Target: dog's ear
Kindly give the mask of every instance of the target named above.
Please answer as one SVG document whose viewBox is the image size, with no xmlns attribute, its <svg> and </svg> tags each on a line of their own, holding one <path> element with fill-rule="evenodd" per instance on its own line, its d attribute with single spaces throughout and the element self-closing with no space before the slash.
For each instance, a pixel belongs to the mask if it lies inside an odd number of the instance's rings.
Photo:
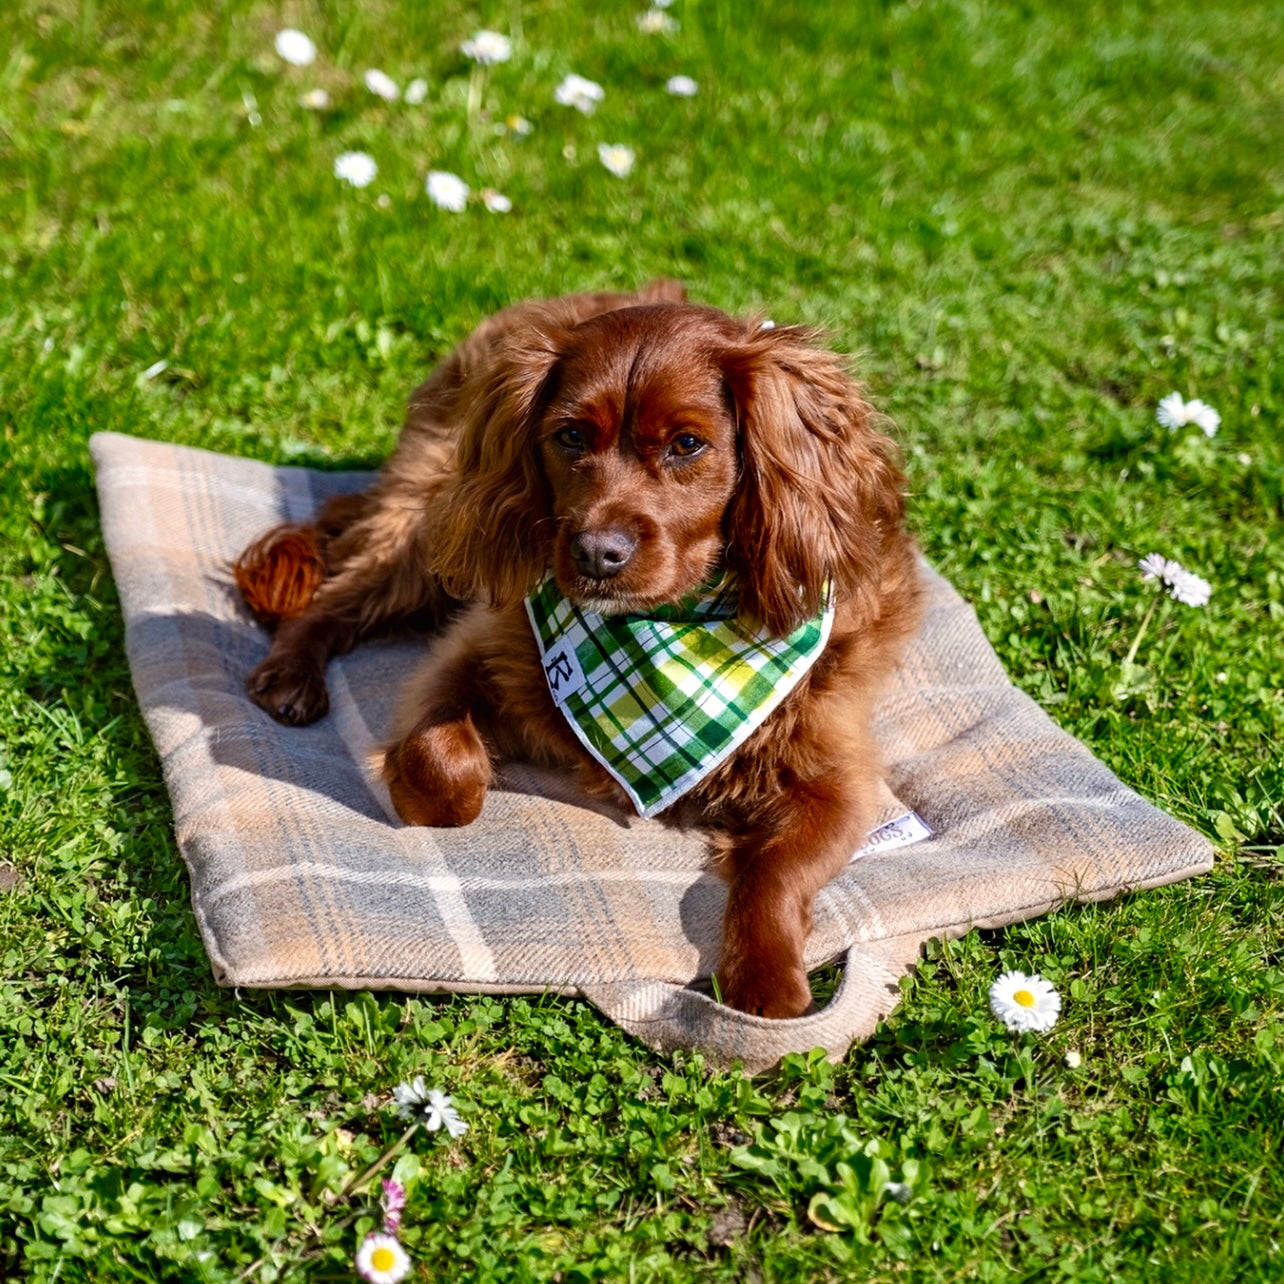
<svg viewBox="0 0 1284 1284">
<path fill-rule="evenodd" d="M 724 353 L 724 369 L 736 410 L 741 474 L 729 515 L 728 559 L 739 580 L 741 611 L 781 637 L 820 611 L 827 583 L 840 600 L 877 593 L 886 546 L 897 536 L 904 516 L 903 478 L 894 444 L 876 428 L 877 417 L 838 356 L 813 346 L 814 333 L 797 327 L 755 328 Z"/>
<path fill-rule="evenodd" d="M 429 566 L 453 595 L 503 606 L 520 600 L 545 572 L 552 534 L 550 498 L 540 464 L 535 430 L 558 360 L 568 342 L 573 315 L 563 316 L 554 305 L 530 314 L 523 324 L 498 338 L 495 349 L 464 373 L 460 398 L 464 415 L 456 450 L 456 475 L 443 495 L 429 552 Z"/>
</svg>

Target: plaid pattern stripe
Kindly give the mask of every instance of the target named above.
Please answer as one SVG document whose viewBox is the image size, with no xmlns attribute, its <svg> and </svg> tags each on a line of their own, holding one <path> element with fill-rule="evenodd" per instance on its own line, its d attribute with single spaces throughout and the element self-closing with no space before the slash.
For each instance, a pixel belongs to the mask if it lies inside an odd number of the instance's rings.
<svg viewBox="0 0 1284 1284">
<path fill-rule="evenodd" d="M 769 716 L 812 665 L 827 643 L 833 617 L 832 596 L 819 614 L 782 639 L 738 626 L 735 587 L 728 576 L 680 602 L 644 615 L 605 616 L 583 609 L 563 596 L 550 576 L 527 598 L 526 607 L 541 654 L 551 694 L 584 746 L 624 788 L 644 819 L 665 809 L 722 763 Z"/>
</svg>

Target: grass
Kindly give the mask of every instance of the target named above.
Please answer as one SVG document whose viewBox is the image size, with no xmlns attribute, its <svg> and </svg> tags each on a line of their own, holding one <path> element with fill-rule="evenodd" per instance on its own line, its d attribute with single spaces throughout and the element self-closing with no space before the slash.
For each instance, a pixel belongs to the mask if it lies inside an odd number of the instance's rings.
<svg viewBox="0 0 1284 1284">
<path fill-rule="evenodd" d="M 1280 262 L 1284 262 L 1284 30 L 1271 3 L 779 3 L 677 0 L 675 35 L 643 35 L 625 3 L 309 3 L 14 0 L 0 24 L 0 637 L 0 854 L 18 877 L 0 901 L 0 1276 L 54 1281 L 345 1279 L 388 1171 L 411 1188 L 402 1235 L 422 1280 L 1270 1280 L 1284 1272 L 1284 963 L 1284 771 L 1284 388 Z M 928 555 L 972 601 L 1012 677 L 1136 789 L 1219 842 L 1216 870 L 1193 882 L 930 948 L 891 1019 L 839 1066 L 800 1056 L 757 1081 L 650 1054 L 579 1002 L 559 999 L 221 992 L 197 938 L 157 763 L 132 697 L 116 598 L 101 544 L 85 440 L 105 428 L 319 467 L 373 465 L 393 442 L 405 393 L 480 317 L 514 298 L 588 286 L 631 285 L 654 273 L 682 277 L 700 300 L 828 327 L 895 422 L 915 491 L 914 522 Z M 987 1014 L 986 987 L 1006 967 L 1042 971 L 1063 993 L 1063 1019 L 1046 1037 L 1014 1040 Z M 362 1185 L 405 1130 L 387 1106 L 393 1085 L 418 1073 L 453 1096 L 470 1129 L 458 1142 L 418 1130 Z M 1151 550 L 1176 558 L 1214 586 L 1205 609 L 1165 600 L 1124 666 L 1155 592 L 1134 567 Z M 430 166 L 508 194 L 513 214 L 437 211 L 422 194 Z M 1174 388 L 1221 411 L 1218 435 L 1158 429 L 1155 404 Z M 483 24 L 514 36 L 512 62 L 472 72 L 456 45 Z M 421 107 L 381 103 L 359 83 L 367 65 L 431 85 Z M 607 97 L 591 118 L 553 104 L 552 89 L 568 70 L 600 80 Z M 281 65 L 271 37 L 293 22 L 322 49 L 312 69 Z M 381 169 L 371 188 L 343 187 L 330 170 L 343 149 L 369 150 Z M 629 142 L 639 160 L 624 180 L 598 164 L 598 142 Z M 678 71 L 701 82 L 689 101 L 662 92 Z M 324 114 L 297 105 L 318 84 L 334 99 Z M 500 127 L 516 111 L 535 125 L 524 139 Z"/>
</svg>

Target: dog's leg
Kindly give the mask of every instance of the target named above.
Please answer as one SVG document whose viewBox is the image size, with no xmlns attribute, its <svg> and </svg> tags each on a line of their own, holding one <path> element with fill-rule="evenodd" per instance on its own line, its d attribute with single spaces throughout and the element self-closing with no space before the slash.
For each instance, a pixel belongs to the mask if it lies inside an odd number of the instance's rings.
<svg viewBox="0 0 1284 1284">
<path fill-rule="evenodd" d="M 735 1008 L 765 1017 L 784 1018 L 801 1016 L 812 1003 L 802 949 L 811 930 L 814 899 L 821 888 L 842 869 L 866 835 L 870 814 L 864 783 L 838 774 L 796 786 L 779 800 L 774 825 L 741 833 L 729 839 L 722 868 L 731 884 L 724 919 L 723 945 L 716 975 L 723 1000 Z"/>
<path fill-rule="evenodd" d="M 302 611 L 278 622 L 267 656 L 251 673 L 246 684 L 250 698 L 280 723 L 303 726 L 322 717 L 329 710 L 324 668 L 332 657 L 345 653 L 380 626 L 427 611 L 438 624 L 455 604 L 423 566 L 425 508 L 421 496 L 402 496 L 377 489 L 367 494 L 361 517 L 341 531 L 323 513 L 315 526 L 302 528 L 300 534 L 311 537 L 328 573 Z M 238 566 L 238 582 L 251 577 L 252 567 L 241 573 L 246 558 Z"/>
<path fill-rule="evenodd" d="M 471 635 L 485 615 L 476 607 L 452 627 L 404 693 L 392 743 L 384 753 L 382 773 L 399 816 L 410 825 L 453 827 L 470 824 L 479 814 L 493 776 L 491 736 L 482 734 L 495 721 L 491 701 L 484 688 L 485 668 Z"/>
</svg>

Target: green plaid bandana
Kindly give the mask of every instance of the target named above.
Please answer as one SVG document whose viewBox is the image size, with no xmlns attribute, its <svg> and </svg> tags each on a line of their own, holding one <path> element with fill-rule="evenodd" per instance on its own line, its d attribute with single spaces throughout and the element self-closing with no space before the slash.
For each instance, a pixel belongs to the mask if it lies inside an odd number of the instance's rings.
<svg viewBox="0 0 1284 1284">
<path fill-rule="evenodd" d="M 562 596 L 550 576 L 525 601 L 551 693 L 586 750 L 623 786 L 641 816 L 650 817 L 671 804 L 719 765 L 769 716 L 819 656 L 828 639 L 833 616 L 832 593 L 820 613 L 783 639 L 746 631 L 736 623 L 736 595 L 729 577 L 679 602 L 644 615 L 603 616 L 580 608 Z"/>
</svg>

